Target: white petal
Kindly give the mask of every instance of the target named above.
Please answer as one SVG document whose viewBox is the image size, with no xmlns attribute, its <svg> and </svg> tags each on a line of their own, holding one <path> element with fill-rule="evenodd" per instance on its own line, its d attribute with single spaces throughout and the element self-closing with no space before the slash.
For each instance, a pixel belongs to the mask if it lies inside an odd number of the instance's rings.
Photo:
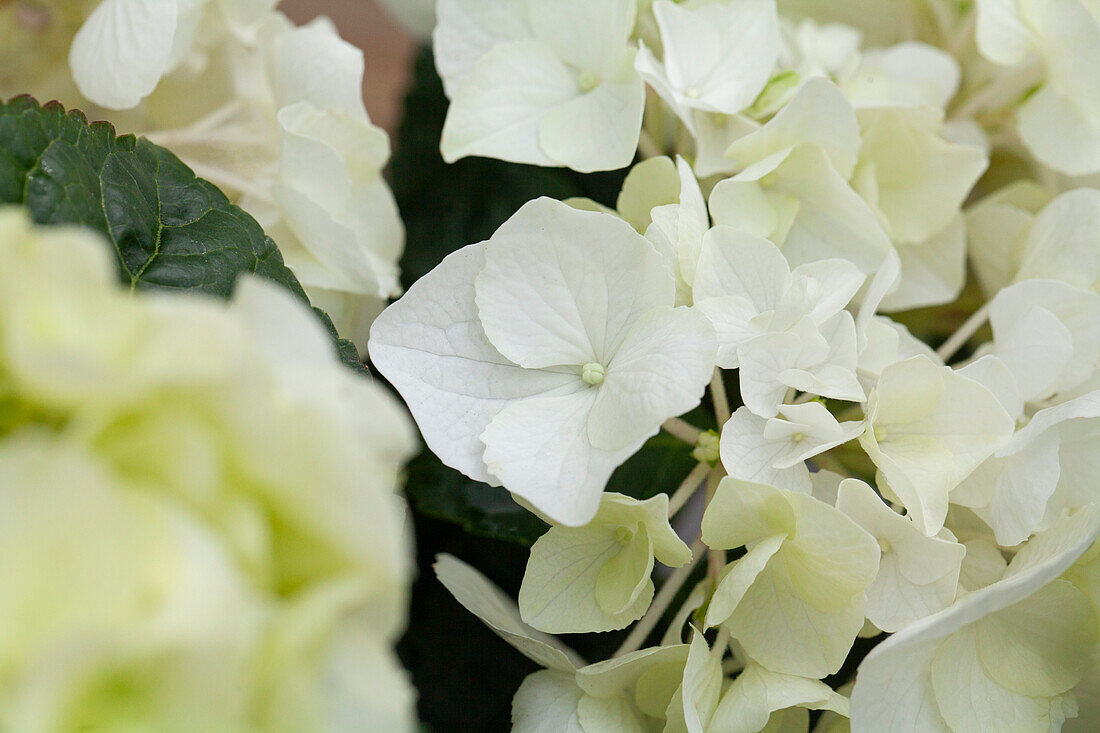
<svg viewBox="0 0 1100 733">
<path fill-rule="evenodd" d="M 568 64 L 595 75 L 600 79 L 612 81 L 619 80 L 625 66 L 630 67 L 627 41 L 635 25 L 636 0 L 605 0 L 596 4 L 585 0 L 526 0 L 533 35 L 553 49 L 556 55 Z"/>
<path fill-rule="evenodd" d="M 1040 162 L 1069 175 L 1087 175 L 1100 170 L 1100 127 L 1069 99 L 1048 85 L 1029 98 L 1019 109 L 1017 113 L 1019 135 L 1029 150 Z"/>
<path fill-rule="evenodd" d="M 598 509 L 601 493 L 614 469 L 640 448 L 648 435 L 616 452 L 603 451 L 592 446 L 586 431 L 587 419 L 595 398 L 594 391 L 580 382 L 581 391 L 553 396 L 540 396 L 512 402 L 495 416 L 480 437 L 485 445 L 484 460 L 489 472 L 496 477 L 513 493 L 525 499 L 552 521 L 570 526 L 580 526 L 590 521 Z"/>
<path fill-rule="evenodd" d="M 343 40 L 332 23 L 325 18 L 319 18 L 306 25 L 286 28 L 285 32 L 265 41 L 272 86 L 276 105 L 282 107 L 305 101 L 320 109 L 339 109 L 362 117 L 366 116 L 362 93 L 362 83 L 365 63 L 363 53 L 359 48 Z"/>
<path fill-rule="evenodd" d="M 466 609 L 473 613 L 502 638 L 530 659 L 541 666 L 561 672 L 571 673 L 583 663 L 578 656 L 555 639 L 528 626 L 521 620 L 515 603 L 475 569 L 450 555 L 442 554 L 437 557 L 433 567 L 439 580 Z"/>
<path fill-rule="evenodd" d="M 803 144 L 811 144 L 824 152 L 829 162 L 842 178 L 849 179 L 855 168 L 860 146 L 860 131 L 855 112 L 841 90 L 834 83 L 816 77 L 806 82 L 787 105 L 760 130 L 740 138 L 729 147 L 725 155 L 743 169 L 773 154 Z"/>
<path fill-rule="evenodd" d="M 514 400 L 565 388 L 578 382 L 576 375 L 523 369 L 501 356 L 488 341 L 480 324 L 474 299 L 474 279 L 484 265 L 484 245 L 471 245 L 448 256 L 437 268 L 416 282 L 406 295 L 383 312 L 372 326 L 369 350 L 372 363 L 397 388 L 417 421 L 428 447 L 445 463 L 478 480 L 496 483 L 483 462 L 484 446 L 478 438 L 495 415 Z"/>
<path fill-rule="evenodd" d="M 597 394 L 588 423 L 588 434 L 594 446 L 613 451 L 654 434 L 666 419 L 685 413 L 698 405 L 714 370 L 716 348 L 712 327 L 702 315 L 682 306 L 675 309 L 654 309 L 637 320 L 608 364 L 604 382 L 596 388 Z"/>
<path fill-rule="evenodd" d="M 554 670 L 541 670 L 526 677 L 516 692 L 512 702 L 512 733 L 587 733 L 580 723 L 578 708 L 584 697 L 583 691 L 577 686 L 573 675 Z"/>
<path fill-rule="evenodd" d="M 512 162 L 549 166 L 559 165 L 540 146 L 540 124 L 549 112 L 579 96 L 580 91 L 575 76 L 547 46 L 536 40 L 520 40 L 496 46 L 481 58 L 453 94 L 442 134 L 441 150 L 447 163 L 472 155 L 491 157 Z"/>
<path fill-rule="evenodd" d="M 85 97 L 106 108 L 120 110 L 133 108 L 156 88 L 167 69 L 177 27 L 178 3 L 170 0 L 103 0 L 92 12 L 74 37 L 69 56 L 69 61 L 75 83 Z"/>
<path fill-rule="evenodd" d="M 1014 430 L 1014 422 L 994 395 L 981 385 L 945 367 L 939 367 L 925 357 L 915 357 L 886 368 L 868 403 L 867 412 L 871 424 L 860 439 L 863 446 L 919 526 L 930 536 L 937 534 L 946 518 L 948 494 L 982 462 L 1008 441 Z"/>
<path fill-rule="evenodd" d="M 897 288 L 882 300 L 881 309 L 887 312 L 906 310 L 921 307 L 950 303 L 958 297 L 965 283 L 966 271 L 966 231 L 964 218 L 959 214 L 941 231 L 924 241 L 910 244 L 897 244 L 897 251 L 901 265 L 901 279 Z"/>
<path fill-rule="evenodd" d="M 539 123 L 539 143 L 542 150 L 554 163 L 583 173 L 618 169 L 629 165 L 635 157 L 641 128 L 645 97 L 644 86 L 640 78 L 635 77 L 619 82 L 605 81 L 591 91 L 560 104 L 546 113 Z"/>
<path fill-rule="evenodd" d="M 959 86 L 961 73 L 958 62 L 949 54 L 932 46 L 916 42 L 905 42 L 883 49 L 873 49 L 864 53 L 859 67 L 851 79 L 844 80 L 843 89 L 856 107 L 880 106 L 924 106 L 944 109 L 954 96 Z"/>
<path fill-rule="evenodd" d="M 1059 279 L 1085 290 L 1097 290 L 1100 283 L 1100 192 L 1092 188 L 1080 188 L 1061 194 L 1048 204 L 1035 218 L 1027 238 L 1026 248 L 1016 276 L 1021 280 L 1030 278 Z"/>
<path fill-rule="evenodd" d="M 627 549 L 616 540 L 616 527 L 598 523 L 587 527 L 553 527 L 533 544 L 518 599 L 521 617 L 528 625 L 548 633 L 590 633 L 621 629 L 641 617 L 652 599 L 654 589 L 648 571 L 625 580 L 631 586 L 640 583 L 639 592 L 623 607 L 610 610 L 598 602 L 599 583 L 604 567 Z M 654 558 L 649 553 L 649 570 Z M 645 551 L 649 552 L 647 541 Z"/>
<path fill-rule="evenodd" d="M 1100 510 L 1095 504 L 1060 522 L 1056 528 L 1036 537 L 1017 555 L 1004 579 L 967 595 L 945 610 L 915 622 L 877 646 L 860 665 L 852 695 L 852 733 L 874 733 L 885 730 L 919 733 L 945 730 L 945 724 L 939 713 L 932 681 L 931 664 L 942 639 L 992 613 L 1008 607 L 1032 594 L 1065 571 L 1092 545 L 1100 531 Z M 968 682 L 955 692 L 970 690 Z"/>
<path fill-rule="evenodd" d="M 655 308 L 671 306 L 675 296 L 673 280 L 650 243 L 619 218 L 604 213 L 579 211 L 553 199 L 541 198 L 527 203 L 500 228 L 485 246 L 485 267 L 476 280 L 477 304 L 484 330 L 499 351 L 517 364 L 531 368 L 597 362 L 607 367 L 634 324 L 642 315 Z"/>
<path fill-rule="evenodd" d="M 453 100 L 460 85 L 471 72 L 479 60 L 495 46 L 512 41 L 530 38 L 532 34 L 525 3 L 501 3 L 496 0 L 438 0 L 436 10 L 437 22 L 433 36 L 433 52 L 436 66 L 443 81 L 447 97 Z"/>
<path fill-rule="evenodd" d="M 977 0 L 977 23 L 976 34 L 978 46 L 982 54 L 995 63 L 1005 66 L 1016 66 L 1022 64 L 1034 48 L 1034 40 L 1032 34 L 1024 24 L 1019 14 L 1016 0 Z"/>
<path fill-rule="evenodd" d="M 791 453 L 791 443 L 787 441 L 766 439 L 764 432 L 768 420 L 754 415 L 746 406 L 737 409 L 722 429 L 720 444 L 722 463 L 729 476 L 745 480 L 808 494 L 811 488 L 809 469 L 802 463 L 782 468 L 776 466 Z"/>
<path fill-rule="evenodd" d="M 790 284 L 791 277 L 790 268 L 778 247 L 767 239 L 726 226 L 716 226 L 705 234 L 699 260 L 699 270 L 693 286 L 694 297 L 697 302 L 724 296 L 737 296 L 750 302 L 756 314 L 777 309 L 780 301 Z"/>
</svg>

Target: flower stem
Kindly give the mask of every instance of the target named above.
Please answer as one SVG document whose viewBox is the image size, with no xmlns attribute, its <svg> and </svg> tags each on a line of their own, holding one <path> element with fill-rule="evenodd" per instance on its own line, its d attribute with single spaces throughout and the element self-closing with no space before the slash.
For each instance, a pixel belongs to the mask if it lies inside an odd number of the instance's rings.
<svg viewBox="0 0 1100 733">
<path fill-rule="evenodd" d="M 937 355 L 946 362 L 989 320 L 991 302 L 987 302 L 967 319 L 937 350 Z"/>
<path fill-rule="evenodd" d="M 731 413 L 727 394 L 722 376 L 721 370 L 716 367 L 710 385 L 712 398 L 717 422 L 720 427 L 724 425 L 730 419 Z"/>
<path fill-rule="evenodd" d="M 688 564 L 676 569 L 669 577 L 658 592 L 645 615 L 639 620 L 613 656 L 619 657 L 639 649 L 671 604 L 677 593 L 687 581 L 695 567 L 706 554 L 706 548 L 700 539 L 691 545 L 693 559 Z"/>
<path fill-rule="evenodd" d="M 667 432 L 677 438 L 694 446 L 697 442 L 698 438 L 702 431 L 679 418 L 674 417 L 667 420 L 662 424 L 662 428 Z"/>
<path fill-rule="evenodd" d="M 669 499 L 668 516 L 672 517 L 681 509 L 700 487 L 711 469 L 709 464 L 705 462 L 699 462 L 692 470 Z"/>
<path fill-rule="evenodd" d="M 716 550 L 711 547 L 708 551 L 708 576 L 716 588 L 719 577 L 726 564 L 726 555 L 724 550 Z M 720 464 L 707 475 L 706 492 L 707 507 L 709 506 L 716 492 L 718 486 L 725 473 Z"/>
</svg>

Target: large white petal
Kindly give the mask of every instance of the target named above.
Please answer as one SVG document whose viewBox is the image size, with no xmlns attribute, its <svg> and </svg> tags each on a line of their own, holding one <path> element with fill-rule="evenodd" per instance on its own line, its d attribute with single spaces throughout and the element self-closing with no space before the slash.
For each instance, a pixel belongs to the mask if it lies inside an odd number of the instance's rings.
<svg viewBox="0 0 1100 733">
<path fill-rule="evenodd" d="M 605 379 L 597 388 L 597 394 L 588 423 L 588 434 L 594 446 L 608 450 L 615 450 L 654 434 L 666 419 L 685 413 L 697 406 L 714 370 L 716 348 L 713 328 L 703 315 L 684 307 L 674 309 L 660 308 L 650 311 L 637 320 L 608 364 Z"/>
<path fill-rule="evenodd" d="M 1003 579 L 967 595 L 945 610 L 915 622 L 877 646 L 860 665 L 852 695 L 852 733 L 876 733 L 887 730 L 909 733 L 938 733 L 947 727 L 940 714 L 932 681 L 931 666 L 942 639 L 992 613 L 1009 607 L 1043 587 L 1070 567 L 1093 543 L 1100 532 L 1100 509 L 1093 505 L 1058 523 L 1057 527 L 1031 540 L 1017 556 Z"/>
<path fill-rule="evenodd" d="M 497 478 L 514 494 L 525 499 L 548 518 L 560 524 L 578 526 L 588 523 L 597 512 L 602 491 L 614 469 L 640 448 L 649 434 L 619 450 L 605 451 L 594 447 L 588 437 L 587 420 L 597 391 L 576 379 L 579 391 L 513 401 L 494 416 L 480 438 L 485 445 L 484 460 L 489 472 Z"/>
<path fill-rule="evenodd" d="M 110 109 L 123 110 L 135 107 L 156 88 L 168 67 L 178 20 L 178 3 L 173 0 L 104 0 L 92 12 L 76 34 L 70 50 L 69 61 L 75 83 L 85 97 L 97 104 Z"/>
<path fill-rule="evenodd" d="M 489 343 L 480 324 L 474 299 L 474 279 L 484 265 L 484 245 L 470 245 L 450 255 L 434 270 L 417 281 L 406 295 L 383 312 L 372 326 L 369 350 L 372 363 L 399 391 L 417 421 L 428 447 L 445 463 L 478 480 L 497 483 L 483 462 L 484 446 L 478 438 L 495 415 L 514 400 L 567 388 L 579 382 L 576 374 L 523 369 L 506 359 Z"/>
<path fill-rule="evenodd" d="M 547 113 L 581 95 L 576 76 L 545 44 L 535 40 L 519 40 L 496 46 L 482 57 L 454 92 L 442 133 L 441 150 L 447 163 L 472 155 L 491 157 L 511 162 L 550 166 L 560 165 L 540 147 L 540 126 Z"/>
<path fill-rule="evenodd" d="M 481 58 L 496 46 L 511 41 L 530 38 L 532 34 L 528 17 L 526 2 L 500 2 L 496 0 L 438 0 L 436 9 L 437 21 L 433 35 L 433 53 L 437 69 L 443 81 L 447 96 L 453 100 L 459 87 Z"/>
<path fill-rule="evenodd" d="M 842 91 L 833 83 L 822 78 L 815 78 L 806 82 L 784 108 L 762 128 L 735 141 L 725 154 L 743 169 L 776 153 L 803 144 L 811 144 L 821 149 L 834 169 L 845 179 L 850 178 L 855 168 L 861 141 L 860 129 L 855 112 Z"/>
<path fill-rule="evenodd" d="M 584 173 L 618 169 L 630 164 L 636 153 L 641 129 L 645 100 L 644 84 L 638 76 L 620 81 L 605 81 L 592 90 L 565 102 L 546 113 L 539 124 L 539 143 L 543 152 L 556 164 Z"/>
<path fill-rule="evenodd" d="M 635 322 L 651 309 L 672 306 L 676 288 L 658 253 L 648 241 L 622 220 L 606 213 L 581 211 L 555 200 L 542 198 L 529 202 L 501 226 L 485 246 L 485 267 L 476 279 L 476 298 L 481 321 L 491 342 L 503 354 L 521 366 L 581 365 L 595 361 L 607 368 Z"/>
<path fill-rule="evenodd" d="M 511 718 L 513 733 L 588 733 L 580 722 L 579 708 L 584 698 L 583 691 L 577 686 L 574 675 L 551 669 L 535 672 L 526 677 L 513 697 Z"/>
</svg>

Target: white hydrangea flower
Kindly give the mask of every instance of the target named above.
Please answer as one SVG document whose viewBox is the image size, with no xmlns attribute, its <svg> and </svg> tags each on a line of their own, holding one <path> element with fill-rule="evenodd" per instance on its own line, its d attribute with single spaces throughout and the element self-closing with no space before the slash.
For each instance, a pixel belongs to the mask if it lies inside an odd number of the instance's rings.
<svg viewBox="0 0 1100 733">
<path fill-rule="evenodd" d="M 863 432 L 863 423 L 859 421 L 839 422 L 820 401 L 810 403 L 779 405 L 777 416 L 767 419 L 757 416 L 747 407 L 738 408 L 722 429 L 720 446 L 722 463 L 731 477 L 806 494 L 811 494 L 811 474 L 805 462 L 817 455 L 856 438 Z"/>
<path fill-rule="evenodd" d="M 1100 362 L 1100 295 L 1057 280 L 1024 280 L 1001 290 L 991 301 L 990 320 L 994 336 L 992 353 L 1002 360 L 1014 377 L 1024 402 L 1040 402 L 1080 386 L 1094 375 Z"/>
<path fill-rule="evenodd" d="M 867 275 L 876 271 L 892 246 L 870 205 L 847 183 L 857 165 L 861 136 L 855 110 L 836 86 L 825 79 L 812 79 L 802 86 L 789 103 L 765 126 L 735 141 L 726 153 L 742 172 L 715 185 L 708 202 L 713 221 L 773 240 L 793 266 L 828 258 L 847 259 Z"/>
<path fill-rule="evenodd" d="M 439 555 L 434 566 L 437 577 L 459 602 L 508 643 L 544 669 L 527 677 L 513 699 L 512 716 L 513 730 L 529 733 L 550 729 L 586 733 L 618 731 L 645 733 L 652 719 L 664 720 L 673 707 L 684 707 L 676 696 L 683 683 L 689 655 L 689 645 L 678 644 L 647 648 L 588 665 L 577 655 L 554 638 L 532 628 L 522 621 L 516 604 L 473 568 L 448 555 Z"/>
<path fill-rule="evenodd" d="M 73 39 L 69 59 L 74 81 L 82 94 L 97 105 L 114 110 L 132 109 L 153 92 L 165 75 L 188 62 L 197 41 L 212 41 L 209 28 L 212 23 L 221 23 L 225 31 L 245 32 L 276 5 L 275 0 L 103 0 L 91 12 Z"/>
<path fill-rule="evenodd" d="M 808 710 L 830 710 L 846 718 L 849 714 L 849 700 L 818 680 L 773 672 L 751 661 L 724 692 L 711 720 L 711 729 L 716 733 L 756 733 L 761 731 L 797 729 L 801 722 L 803 728 L 808 727 Z"/>
<path fill-rule="evenodd" d="M 978 0 L 977 44 L 981 54 L 994 63 L 1019 70 L 1031 64 L 1041 63 L 1044 77 L 1041 87 L 1027 98 L 1017 111 L 1017 127 L 1024 144 L 1040 162 L 1069 175 L 1084 175 L 1100 171 L 1100 88 L 1090 70 L 1100 64 L 1100 8 L 1088 0 Z"/>
<path fill-rule="evenodd" d="M 858 356 L 857 335 L 853 317 L 843 310 L 819 326 L 806 316 L 787 331 L 756 336 L 739 349 L 739 373 L 742 396 L 746 406 L 755 414 L 766 418 L 775 417 L 789 389 L 838 400 L 861 402 L 867 398 L 857 376 Z"/>
<path fill-rule="evenodd" d="M 677 156 L 676 168 L 679 179 L 679 192 L 674 202 L 654 207 L 650 210 L 651 223 L 645 230 L 646 237 L 663 256 L 677 283 L 677 305 L 690 305 L 693 301 L 693 287 L 698 269 L 705 236 L 710 228 L 710 219 L 705 199 L 691 166 L 682 157 Z"/>
<path fill-rule="evenodd" d="M 858 112 L 862 142 L 857 166 L 853 175 L 853 186 L 878 212 L 901 260 L 901 278 L 897 288 L 887 296 L 881 306 L 887 310 L 901 310 L 953 301 L 962 289 L 965 280 L 966 234 L 959 210 L 971 189 L 988 165 L 988 157 L 978 148 L 951 143 L 942 138 L 943 116 L 938 110 L 928 107 L 866 108 Z"/>
<path fill-rule="evenodd" d="M 1086 596 L 1068 581 L 1056 579 L 1093 545 L 1100 531 L 1100 513 L 1093 504 L 1060 521 L 1047 532 L 1034 538 L 1017 554 L 1001 579 L 966 595 L 946 609 L 913 623 L 875 648 L 860 665 L 852 695 L 852 733 L 996 730 L 1008 729 L 1046 733 L 1077 713 L 1072 690 L 1080 681 L 1097 643 L 1096 612 Z"/>
<path fill-rule="evenodd" d="M 654 588 L 651 576 L 655 559 L 673 568 L 691 561 L 691 551 L 678 537 L 668 522 L 668 497 L 663 493 L 643 502 L 617 493 L 604 493 L 596 516 L 584 527 L 555 526 L 537 540 L 532 547 L 518 600 L 521 616 L 528 625 L 548 633 L 582 633 L 614 630 L 625 626 L 641 617 L 652 601 Z"/>
<path fill-rule="evenodd" d="M 634 68 L 635 49 L 630 42 L 637 11 L 635 0 L 608 0 L 597 3 L 580 0 L 523 0 L 503 4 L 481 0 L 440 0 L 434 37 L 435 60 L 451 102 L 440 147 L 448 162 L 475 154 L 516 162 L 567 167 L 584 172 L 615 169 L 628 165 L 635 156 L 645 99 L 644 85 Z"/>
<path fill-rule="evenodd" d="M 414 448 L 411 422 L 390 396 L 339 362 L 331 337 L 307 306 L 289 291 L 253 276 L 240 277 L 230 304 L 197 296 L 135 295 L 120 287 L 110 246 L 88 230 L 33 227 L 19 208 L 0 211 L 0 389 L 3 394 L 0 487 L 5 542 L 0 545 L 0 620 L 8 646 L 0 650 L 0 676 L 12 684 L 0 692 L 0 727 L 34 731 L 129 726 L 153 730 L 239 730 L 265 728 L 273 720 L 297 730 L 355 730 L 365 721 L 382 721 L 390 731 L 412 730 L 414 697 L 393 656 L 392 644 L 404 627 L 411 559 L 401 500 L 394 494 L 402 464 Z"/>
<path fill-rule="evenodd" d="M 389 158 L 389 140 L 385 133 L 363 116 L 337 109 L 320 109 L 305 101 L 281 109 L 278 115 L 280 137 L 279 172 L 271 187 L 270 197 L 246 197 L 242 203 L 278 243 L 285 260 L 309 294 L 312 303 L 328 312 L 339 333 L 364 350 L 370 321 L 389 297 L 401 293 L 397 264 L 404 246 L 404 229 L 393 196 L 381 173 Z"/>
<path fill-rule="evenodd" d="M 836 506 L 877 539 L 881 552 L 878 575 L 867 590 L 868 601 L 865 613 L 868 620 L 882 631 L 894 632 L 921 618 L 942 610 L 954 602 L 966 549 L 944 528 L 936 537 L 929 537 L 911 520 L 895 512 L 865 483 L 856 479 L 846 479 L 840 484 Z"/>
<path fill-rule="evenodd" d="M 693 299 L 697 306 L 714 324 L 719 341 L 718 366 L 730 369 L 739 367 L 739 351 L 759 335 L 789 331 L 805 318 L 820 327 L 841 312 L 860 289 L 865 278 L 849 261 L 835 259 L 820 260 L 792 269 L 780 249 L 767 239 L 726 226 L 716 226 L 703 236 L 693 288 Z"/>
<path fill-rule="evenodd" d="M 704 4 L 694 7 L 683 7 L 667 0 L 656 0 L 652 7 L 663 48 L 663 61 L 659 61 L 650 49 L 643 44 L 636 59 L 636 67 L 643 77 L 670 106 L 689 129 L 694 130 L 695 112 L 735 114 L 750 106 L 764 88 L 774 69 L 780 49 L 778 17 L 774 0 L 734 0 L 730 2 Z"/>
<path fill-rule="evenodd" d="M 928 536 L 935 536 L 943 526 L 947 513 L 950 492 L 977 467 L 1010 439 L 1014 430 L 1014 422 L 994 394 L 977 382 L 920 355 L 894 364 L 884 369 L 877 385 L 870 394 L 865 408 L 867 427 L 860 439 L 862 445 L 918 527 Z"/>
<path fill-rule="evenodd" d="M 1100 426 L 1100 392 L 1094 392 L 1036 412 L 1024 427 L 1017 431 L 1008 443 L 983 464 L 952 493 L 952 502 L 969 507 L 993 528 L 998 543 L 1009 548 L 1023 542 L 1033 533 L 1049 527 L 1064 512 L 1079 508 L 1100 499 L 1091 479 L 1096 472 L 1098 430 Z"/>
<path fill-rule="evenodd" d="M 727 477 L 723 479 L 702 520 L 702 538 L 711 548 L 726 549 L 749 545 L 748 553 L 730 565 L 717 586 L 706 615 L 707 626 L 725 625 L 751 658 L 769 670 L 816 679 L 838 671 L 864 621 L 865 592 L 878 572 L 879 549 L 873 537 L 836 509 L 812 497 Z"/>
<path fill-rule="evenodd" d="M 500 483 L 556 522 L 573 526 L 586 524 L 597 512 L 601 491 L 611 473 L 668 419 L 696 406 L 713 371 L 715 347 L 713 330 L 703 316 L 685 308 L 674 308 L 675 286 L 657 251 L 625 222 L 609 214 L 580 211 L 548 198 L 526 203 L 488 242 L 472 245 L 452 255 L 380 316 L 372 330 L 370 350 L 373 363 L 402 393 L 432 450 L 446 463 L 479 480 Z"/>
</svg>

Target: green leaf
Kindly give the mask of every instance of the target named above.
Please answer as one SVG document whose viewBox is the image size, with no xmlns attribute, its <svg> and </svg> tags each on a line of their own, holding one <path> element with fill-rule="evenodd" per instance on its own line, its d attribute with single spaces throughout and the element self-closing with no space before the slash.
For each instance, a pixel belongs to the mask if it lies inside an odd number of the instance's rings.
<svg viewBox="0 0 1100 733">
<path fill-rule="evenodd" d="M 506 540 L 529 546 L 548 529 L 548 525 L 514 501 L 508 491 L 501 487 L 493 487 L 469 478 L 459 472 L 444 466 L 434 454 L 426 450 L 409 464 L 405 492 L 415 508 L 425 515 L 459 524 L 470 534 L 488 538 Z"/>
<path fill-rule="evenodd" d="M 83 114 L 52 103 L 42 106 L 30 97 L 19 97 L 0 105 L 0 203 L 22 204 L 39 224 L 82 224 L 102 232 L 113 245 L 123 283 L 136 290 L 194 291 L 228 298 L 240 273 L 251 272 L 276 282 L 308 302 L 299 282 L 285 265 L 277 247 L 252 217 L 229 201 L 221 191 L 195 174 L 168 150 L 131 135 L 118 136 L 110 123 L 88 123 Z M 336 339 L 340 358 L 354 368 L 362 368 L 353 344 Z M 327 329 L 337 339 L 333 324 L 321 310 L 315 310 Z"/>
</svg>

